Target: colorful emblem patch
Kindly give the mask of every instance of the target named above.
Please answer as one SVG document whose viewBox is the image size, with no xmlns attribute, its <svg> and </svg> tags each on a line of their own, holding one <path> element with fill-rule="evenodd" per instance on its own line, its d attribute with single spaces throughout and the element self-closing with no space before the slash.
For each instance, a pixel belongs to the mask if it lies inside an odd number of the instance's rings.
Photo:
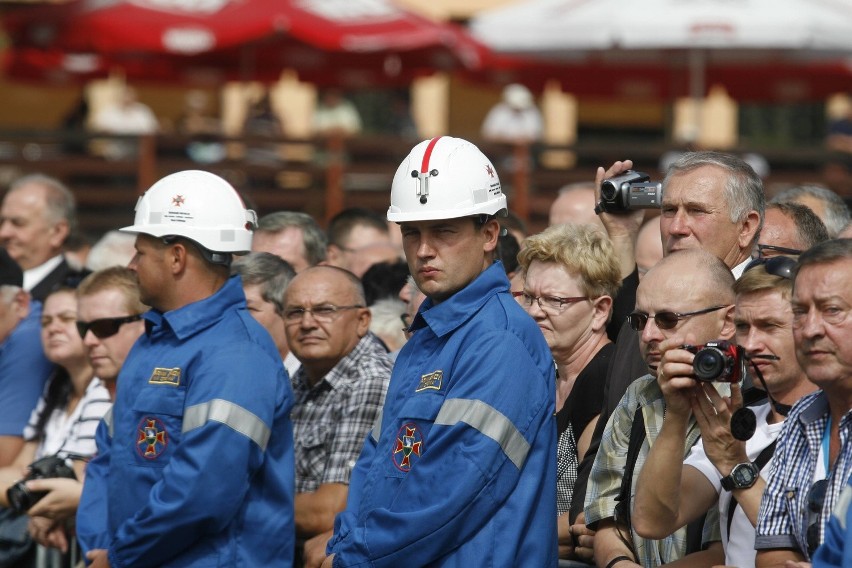
<svg viewBox="0 0 852 568">
<path fill-rule="evenodd" d="M 423 451 L 423 441 L 422 434 L 418 426 L 414 423 L 407 423 L 399 429 L 393 452 L 392 458 L 395 465 L 400 471 L 407 472 L 411 470 L 413 457 L 420 457 Z"/>
<path fill-rule="evenodd" d="M 149 384 L 175 386 L 179 386 L 181 375 L 181 368 L 155 368 L 149 380 Z"/>
<path fill-rule="evenodd" d="M 146 459 L 155 459 L 162 454 L 168 444 L 168 435 L 164 425 L 160 419 L 145 417 L 140 422 L 137 428 L 138 432 L 136 443 L 136 449 L 140 456 Z"/>
<path fill-rule="evenodd" d="M 185 203 L 185 197 L 181 195 L 177 195 L 172 198 L 172 205 L 176 207 L 179 207 Z"/>
<path fill-rule="evenodd" d="M 428 389 L 436 390 L 440 390 L 442 384 L 443 370 L 437 370 L 431 373 L 422 375 L 419 384 L 415 391 L 418 392 Z"/>
</svg>

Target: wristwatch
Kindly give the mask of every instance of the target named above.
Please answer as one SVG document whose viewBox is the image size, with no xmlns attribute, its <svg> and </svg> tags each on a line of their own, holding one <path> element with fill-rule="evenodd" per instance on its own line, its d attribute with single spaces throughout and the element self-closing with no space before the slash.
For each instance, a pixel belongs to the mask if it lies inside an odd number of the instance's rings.
<svg viewBox="0 0 852 568">
<path fill-rule="evenodd" d="M 729 491 L 736 489 L 746 489 L 752 487 L 756 482 L 760 474 L 759 468 L 756 464 L 749 462 L 736 464 L 729 474 L 721 479 L 721 484 L 723 488 Z"/>
</svg>

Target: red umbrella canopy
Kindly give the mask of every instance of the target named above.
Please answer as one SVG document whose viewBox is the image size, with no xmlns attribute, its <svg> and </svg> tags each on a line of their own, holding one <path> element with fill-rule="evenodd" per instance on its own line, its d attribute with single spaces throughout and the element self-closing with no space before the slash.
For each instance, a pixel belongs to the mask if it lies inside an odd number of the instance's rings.
<svg viewBox="0 0 852 568">
<path fill-rule="evenodd" d="M 98 76 L 115 67 L 121 67 L 130 78 L 172 79 L 196 76 L 248 79 L 275 80 L 284 67 L 294 68 L 321 83 L 384 82 L 407 81 L 413 76 L 441 69 L 480 67 L 485 50 L 457 27 L 440 24 L 401 9 L 384 0 L 77 0 L 70 3 L 19 9 L 8 13 L 3 22 L 11 41 L 7 64 L 10 75 L 35 78 L 41 74 L 61 72 L 78 77 Z"/>
</svg>

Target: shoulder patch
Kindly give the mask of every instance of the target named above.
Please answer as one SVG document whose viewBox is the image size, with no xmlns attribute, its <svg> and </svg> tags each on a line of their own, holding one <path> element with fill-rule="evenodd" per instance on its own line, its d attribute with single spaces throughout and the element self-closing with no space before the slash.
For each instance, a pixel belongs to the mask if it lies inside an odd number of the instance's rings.
<svg viewBox="0 0 852 568">
<path fill-rule="evenodd" d="M 440 390 L 442 385 L 443 371 L 441 370 L 436 370 L 434 372 L 422 375 L 418 386 L 414 392 L 420 392 L 428 389 L 435 390 Z"/>
<path fill-rule="evenodd" d="M 149 380 L 149 384 L 161 385 L 178 386 L 180 385 L 181 372 L 181 368 L 155 368 Z"/>
</svg>

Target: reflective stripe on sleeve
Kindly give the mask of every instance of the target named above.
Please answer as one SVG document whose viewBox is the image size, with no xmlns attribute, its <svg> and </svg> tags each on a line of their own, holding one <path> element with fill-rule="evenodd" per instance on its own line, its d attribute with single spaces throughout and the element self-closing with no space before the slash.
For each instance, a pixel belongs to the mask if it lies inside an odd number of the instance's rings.
<svg viewBox="0 0 852 568">
<path fill-rule="evenodd" d="M 373 436 L 374 441 L 378 443 L 381 433 L 382 419 L 383 413 L 381 408 L 377 415 L 372 428 L 371 432 L 372 438 Z"/>
<path fill-rule="evenodd" d="M 102 418 L 105 423 L 106 423 L 108 430 L 109 437 L 112 438 L 114 437 L 113 414 L 113 409 L 111 405 L 107 411 Z"/>
<path fill-rule="evenodd" d="M 268 426 L 258 417 L 244 408 L 229 401 L 219 399 L 215 399 L 210 401 L 186 408 L 183 420 L 182 433 L 186 433 L 190 431 L 203 426 L 210 421 L 219 422 L 246 436 L 256 443 L 264 452 L 271 433 Z"/>
<path fill-rule="evenodd" d="M 459 422 L 463 422 L 476 429 L 486 436 L 497 442 L 510 460 L 521 470 L 530 448 L 529 444 L 509 419 L 504 415 L 489 405 L 479 400 L 449 399 L 444 402 L 435 420 L 435 424 L 450 426 Z"/>
</svg>

